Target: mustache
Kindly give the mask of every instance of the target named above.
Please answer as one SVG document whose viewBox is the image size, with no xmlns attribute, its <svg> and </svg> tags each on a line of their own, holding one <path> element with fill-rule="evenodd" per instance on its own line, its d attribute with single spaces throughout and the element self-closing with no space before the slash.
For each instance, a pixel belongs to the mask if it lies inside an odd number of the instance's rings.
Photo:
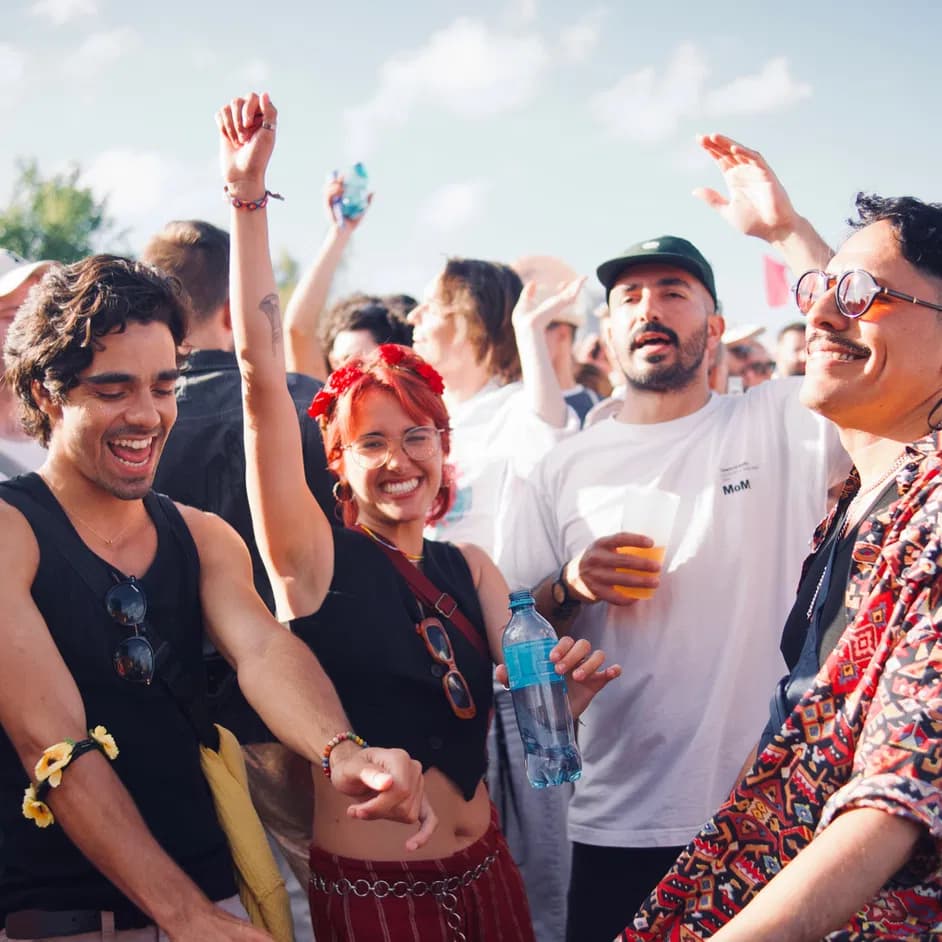
<svg viewBox="0 0 942 942">
<path fill-rule="evenodd" d="M 655 325 L 646 324 L 640 326 L 633 331 L 629 337 L 629 348 L 633 350 L 637 348 L 638 344 L 638 338 L 644 335 L 654 335 L 663 338 L 670 343 L 679 346 L 679 338 L 676 332 L 664 325 L 659 324 Z"/>
<path fill-rule="evenodd" d="M 808 336 L 806 340 L 806 349 L 810 350 L 816 342 L 822 342 L 845 349 L 849 353 L 857 356 L 868 357 L 871 352 L 869 348 L 864 345 L 856 343 L 838 334 L 824 331 L 813 330 Z"/>
</svg>

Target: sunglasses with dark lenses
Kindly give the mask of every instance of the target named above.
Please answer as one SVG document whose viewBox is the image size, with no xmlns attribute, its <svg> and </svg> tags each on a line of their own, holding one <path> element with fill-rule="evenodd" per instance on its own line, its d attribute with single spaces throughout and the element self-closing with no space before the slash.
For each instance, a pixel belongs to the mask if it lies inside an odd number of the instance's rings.
<svg viewBox="0 0 942 942">
<path fill-rule="evenodd" d="M 476 715 L 476 707 L 466 680 L 457 668 L 451 642 L 440 620 L 435 617 L 426 617 L 416 625 L 416 631 L 423 639 L 432 657 L 449 668 L 442 678 L 442 684 L 446 698 L 456 716 L 462 719 L 470 719 Z"/>
<path fill-rule="evenodd" d="M 403 452 L 413 461 L 425 461 L 439 454 L 441 450 L 441 429 L 434 426 L 422 426 L 409 429 L 400 438 L 390 438 L 378 433 L 369 434 L 362 436 L 343 448 L 350 452 L 358 465 L 365 470 L 375 470 L 385 465 L 391 456 L 393 443 L 398 442 Z"/>
<path fill-rule="evenodd" d="M 813 269 L 803 273 L 799 278 L 794 289 L 796 303 L 801 313 L 807 315 L 815 303 L 823 297 L 832 286 L 836 284 L 835 300 L 839 311 L 848 318 L 855 319 L 862 317 L 871 307 L 875 299 L 881 295 L 930 308 L 942 312 L 942 306 L 897 291 L 880 285 L 870 273 L 861 269 L 849 270 L 837 276 Z"/>
<path fill-rule="evenodd" d="M 112 660 L 114 668 L 119 677 L 130 682 L 151 684 L 155 673 L 155 654 L 152 644 L 144 634 L 143 624 L 147 609 L 147 601 L 142 587 L 134 576 L 111 587 L 105 595 L 105 607 L 110 617 L 120 625 L 133 630 L 134 634 L 122 640 L 115 649 Z"/>
<path fill-rule="evenodd" d="M 743 372 L 752 372 L 759 376 L 771 376 L 774 370 L 776 365 L 774 361 L 754 361 L 744 365 Z"/>
</svg>

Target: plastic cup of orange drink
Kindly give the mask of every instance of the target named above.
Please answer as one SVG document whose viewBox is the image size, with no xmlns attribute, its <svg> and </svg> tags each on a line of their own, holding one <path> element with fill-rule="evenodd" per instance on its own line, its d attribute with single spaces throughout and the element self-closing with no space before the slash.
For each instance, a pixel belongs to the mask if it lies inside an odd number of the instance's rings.
<svg viewBox="0 0 942 942">
<path fill-rule="evenodd" d="M 624 546 L 615 548 L 618 553 L 656 560 L 664 567 L 666 555 L 677 514 L 680 500 L 679 496 L 669 492 L 648 488 L 630 488 L 624 499 L 621 531 L 649 537 L 655 544 L 651 547 Z M 627 597 L 639 599 L 649 599 L 655 594 L 656 589 L 631 587 L 616 584 L 613 588 Z M 652 575 L 643 571 L 629 568 L 618 568 L 618 572 L 641 575 Z"/>
</svg>

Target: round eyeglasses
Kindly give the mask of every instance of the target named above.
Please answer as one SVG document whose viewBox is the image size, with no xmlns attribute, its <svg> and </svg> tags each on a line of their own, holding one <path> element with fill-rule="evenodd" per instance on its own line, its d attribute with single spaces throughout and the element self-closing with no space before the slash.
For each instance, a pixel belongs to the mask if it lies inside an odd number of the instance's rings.
<svg viewBox="0 0 942 942">
<path fill-rule="evenodd" d="M 365 470 L 375 470 L 385 465 L 391 456 L 393 444 L 398 443 L 406 456 L 415 461 L 426 461 L 441 453 L 441 434 L 443 430 L 433 426 L 419 426 L 408 430 L 399 438 L 389 438 L 379 433 L 363 435 L 344 447 L 344 451 L 349 451 L 356 463 Z"/>
<path fill-rule="evenodd" d="M 113 665 L 118 676 L 127 681 L 148 685 L 152 682 L 155 672 L 155 655 L 153 647 L 143 632 L 147 603 L 143 589 L 134 576 L 111 587 L 106 594 L 104 601 L 107 612 L 116 623 L 133 630 L 134 634 L 120 641 L 113 653 Z"/>
<path fill-rule="evenodd" d="M 849 318 L 856 319 L 867 313 L 876 298 L 882 295 L 926 307 L 942 312 L 942 306 L 897 291 L 880 285 L 870 273 L 861 269 L 849 270 L 838 276 L 814 269 L 805 272 L 799 278 L 794 289 L 796 303 L 802 314 L 807 315 L 817 301 L 821 299 L 832 286 L 836 284 L 835 300 L 840 313 Z"/>
</svg>

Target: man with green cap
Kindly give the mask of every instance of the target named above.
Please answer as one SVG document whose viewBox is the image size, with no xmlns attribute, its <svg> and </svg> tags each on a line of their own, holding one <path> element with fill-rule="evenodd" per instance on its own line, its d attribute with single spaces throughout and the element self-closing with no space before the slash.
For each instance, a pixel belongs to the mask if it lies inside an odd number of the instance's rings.
<svg viewBox="0 0 942 942">
<path fill-rule="evenodd" d="M 624 664 L 624 678 L 593 705 L 578 732 L 585 767 L 569 808 L 569 836 L 573 844 L 567 939 L 611 939 L 624 925 L 624 914 L 639 905 L 725 793 L 758 736 L 769 694 L 784 666 L 778 648 L 781 621 L 791 603 L 809 533 L 825 513 L 828 487 L 843 479 L 849 465 L 831 425 L 799 404 L 797 383 L 786 380 L 757 387 L 745 396 L 716 396 L 708 387 L 707 368 L 724 330 L 713 271 L 703 254 L 686 239 L 667 234 L 636 243 L 597 268 L 610 308 L 612 345 L 629 387 L 620 411 L 556 447 L 535 469 L 507 522 L 500 565 L 511 584 L 534 587 L 539 609 L 561 629 L 589 639 Z M 655 542 L 653 527 L 668 521 L 664 534 Z"/>
</svg>

